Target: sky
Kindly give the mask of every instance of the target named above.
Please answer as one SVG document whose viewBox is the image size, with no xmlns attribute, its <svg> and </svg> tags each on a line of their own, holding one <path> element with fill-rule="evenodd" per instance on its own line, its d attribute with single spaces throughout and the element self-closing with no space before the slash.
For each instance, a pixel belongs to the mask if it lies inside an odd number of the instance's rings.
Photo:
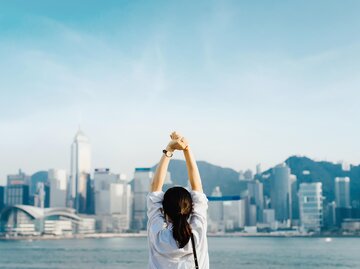
<svg viewBox="0 0 360 269">
<path fill-rule="evenodd" d="M 70 146 L 79 127 L 91 140 L 93 168 L 108 167 L 114 172 L 127 174 L 130 179 L 135 167 L 147 167 L 156 164 L 168 142 L 171 131 L 176 130 L 188 138 L 197 159 L 237 170 L 252 169 L 260 162 L 264 170 L 282 162 L 291 155 L 305 155 L 318 160 L 341 161 L 359 164 L 360 110 L 360 1 L 339 1 L 121 1 L 37 1 L 0 0 L 0 184 L 6 184 L 6 175 L 16 173 L 20 168 L 28 174 L 52 168 L 70 169 Z M 180 152 L 174 158 L 183 158 Z"/>
</svg>

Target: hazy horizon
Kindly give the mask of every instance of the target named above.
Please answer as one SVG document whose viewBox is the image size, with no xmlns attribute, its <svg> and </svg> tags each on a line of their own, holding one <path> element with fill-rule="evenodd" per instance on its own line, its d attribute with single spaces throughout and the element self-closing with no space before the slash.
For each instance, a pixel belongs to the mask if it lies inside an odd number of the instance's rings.
<svg viewBox="0 0 360 269">
<path fill-rule="evenodd" d="M 0 184 L 6 184 L 6 175 L 16 173 L 20 168 L 29 174 L 51 168 L 70 169 L 70 146 L 79 126 L 89 138 L 92 145 L 93 168 L 108 167 L 116 173 L 123 172 L 130 178 L 135 167 L 151 166 L 157 163 L 172 131 L 176 130 L 187 136 L 198 159 L 237 170 L 254 169 L 258 162 L 265 169 L 283 161 L 291 155 L 301 155 L 336 162 L 342 160 L 355 165 L 360 164 L 359 151 L 360 127 L 357 123 L 360 108 L 358 104 L 360 80 L 360 1 L 317 1 L 312 3 L 275 1 L 268 2 L 208 1 L 157 2 L 135 1 L 68 1 L 54 2 L 34 0 L 30 2 L 16 1 L 0 2 Z"/>
</svg>

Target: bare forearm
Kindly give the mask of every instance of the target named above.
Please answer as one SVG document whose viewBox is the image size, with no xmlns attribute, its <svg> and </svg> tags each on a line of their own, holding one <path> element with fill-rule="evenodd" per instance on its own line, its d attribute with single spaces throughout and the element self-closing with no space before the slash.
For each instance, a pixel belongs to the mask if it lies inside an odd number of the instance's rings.
<svg viewBox="0 0 360 269">
<path fill-rule="evenodd" d="M 160 160 L 156 169 L 151 186 L 151 192 L 160 191 L 161 191 L 164 183 L 165 178 L 167 173 L 168 167 L 170 160 L 170 158 L 163 155 Z"/>
<path fill-rule="evenodd" d="M 187 169 L 190 183 L 191 185 L 192 190 L 196 191 L 203 192 L 201 180 L 199 171 L 194 157 L 190 148 L 191 147 L 186 147 L 188 148 L 184 150 L 184 154 L 186 162 Z"/>
</svg>

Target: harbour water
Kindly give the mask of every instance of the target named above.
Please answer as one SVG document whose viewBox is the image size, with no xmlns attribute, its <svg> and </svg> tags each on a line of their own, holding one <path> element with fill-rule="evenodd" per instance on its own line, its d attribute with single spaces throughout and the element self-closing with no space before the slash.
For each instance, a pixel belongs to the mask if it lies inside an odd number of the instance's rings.
<svg viewBox="0 0 360 269">
<path fill-rule="evenodd" d="M 297 269 L 322 268 L 331 269 L 360 268 L 360 238 L 335 238 L 331 239 L 319 238 L 267 238 L 229 237 L 209 237 L 210 268 L 218 269 Z M 0 241 L 0 269 L 12 268 L 53 269 L 71 268 L 82 269 L 99 268 L 110 269 L 147 268 L 148 251 L 146 238 L 109 238 L 105 239 L 61 240 L 30 241 Z"/>
</svg>

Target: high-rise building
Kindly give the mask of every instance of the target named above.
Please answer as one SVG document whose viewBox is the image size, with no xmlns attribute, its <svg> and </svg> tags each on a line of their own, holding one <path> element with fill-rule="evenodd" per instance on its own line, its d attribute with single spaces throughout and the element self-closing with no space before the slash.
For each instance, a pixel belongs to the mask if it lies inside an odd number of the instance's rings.
<svg viewBox="0 0 360 269">
<path fill-rule="evenodd" d="M 215 231 L 220 230 L 221 226 L 222 228 L 223 217 L 224 211 L 223 213 L 224 207 L 222 199 L 217 201 L 210 201 L 209 206 L 208 213 L 210 221 L 212 224 L 212 230 Z M 215 187 L 211 195 L 213 197 L 222 197 L 222 193 L 219 186 L 218 186 L 216 187 Z"/>
<path fill-rule="evenodd" d="M 261 175 L 262 172 L 262 168 L 260 163 L 256 165 L 256 175 Z"/>
<path fill-rule="evenodd" d="M 263 212 L 263 223 L 267 225 L 269 228 L 274 229 L 275 229 L 276 226 L 275 222 L 275 213 L 274 209 L 264 209 Z"/>
<path fill-rule="evenodd" d="M 29 185 L 31 177 L 27 175 L 20 169 L 18 173 L 19 174 L 8 175 L 7 178 L 7 185 Z"/>
<path fill-rule="evenodd" d="M 30 205 L 29 192 L 29 186 L 24 184 L 17 184 L 13 185 L 8 185 L 6 188 L 6 204 L 7 206 L 18 205 Z"/>
<path fill-rule="evenodd" d="M 116 232 L 128 230 L 130 228 L 132 196 L 131 191 L 131 186 L 125 181 L 120 179 L 120 175 L 111 173 L 109 169 L 95 169 L 94 178 L 95 204 L 95 212 L 98 222 L 98 229 L 103 232 Z"/>
<path fill-rule="evenodd" d="M 255 205 L 257 214 L 256 215 L 256 219 L 257 223 L 262 221 L 262 217 L 264 205 L 264 203 L 263 184 L 259 181 L 257 180 L 253 180 L 248 182 L 248 192 L 250 205 Z"/>
<path fill-rule="evenodd" d="M 244 228 L 246 224 L 246 202 L 243 198 L 242 200 L 226 201 L 224 203 L 224 225 L 226 230 L 234 230 Z"/>
<path fill-rule="evenodd" d="M 30 191 L 30 196 L 33 198 L 37 190 L 38 184 L 39 182 L 46 184 L 44 185 L 48 185 L 48 172 L 46 171 L 38 171 L 31 176 L 29 185 Z"/>
<path fill-rule="evenodd" d="M 280 222 L 286 222 L 291 220 L 291 207 L 292 209 L 291 200 L 291 196 L 290 173 L 290 168 L 284 163 L 276 166 L 273 170 L 273 176 L 271 180 L 271 205 L 275 212 L 275 219 Z"/>
<path fill-rule="evenodd" d="M 10 206 L 13 205 L 30 205 L 31 201 L 29 195 L 29 190 L 30 176 L 27 175 L 20 170 L 19 169 L 19 173 L 14 175 L 8 175 L 7 177 L 6 198 L 6 205 Z"/>
<path fill-rule="evenodd" d="M 136 168 L 134 175 L 134 193 L 133 216 L 133 228 L 137 230 L 146 230 L 147 220 L 147 203 L 146 199 L 147 195 L 150 190 L 150 186 L 153 175 L 151 168 Z"/>
<path fill-rule="evenodd" d="M 39 171 L 35 173 L 30 177 L 29 188 L 30 205 L 34 205 L 39 202 L 38 200 L 39 196 L 38 195 L 39 186 L 42 186 L 44 191 L 44 198 L 43 196 L 44 202 L 44 207 L 47 208 L 50 206 L 50 188 L 48 178 L 48 172 L 46 171 Z M 38 184 L 41 183 L 40 185 Z"/>
<path fill-rule="evenodd" d="M 58 169 L 50 169 L 48 172 L 48 178 L 50 186 L 50 207 L 66 207 L 66 202 L 67 180 L 67 175 L 66 170 Z"/>
<path fill-rule="evenodd" d="M 297 179 L 296 175 L 292 175 L 291 173 L 290 177 L 291 191 L 291 206 L 292 214 L 291 212 L 292 220 L 292 224 L 298 224 L 299 220 L 299 203 L 298 192 Z"/>
<path fill-rule="evenodd" d="M 5 204 L 5 188 L 4 186 L 0 186 L 0 213 L 3 208 L 4 208 Z"/>
<path fill-rule="evenodd" d="M 85 134 L 80 130 L 76 134 L 73 142 L 71 146 L 71 161 L 70 188 L 69 192 L 70 196 L 70 206 L 75 208 L 78 213 L 87 213 L 86 205 L 87 201 L 87 197 L 88 181 L 90 173 L 91 167 L 91 149 L 90 145 L 89 140 Z"/>
<path fill-rule="evenodd" d="M 325 206 L 324 207 L 324 227 L 328 229 L 332 229 L 332 228 L 336 227 L 336 204 L 334 201 L 329 203 Z"/>
<path fill-rule="evenodd" d="M 350 178 L 348 177 L 336 177 L 335 180 L 335 197 L 336 207 L 339 208 L 349 208 L 351 207 L 350 194 Z"/>
<path fill-rule="evenodd" d="M 300 217 L 301 227 L 303 231 L 310 232 L 320 232 L 321 228 L 323 225 L 323 206 L 322 187 L 322 183 L 318 182 L 319 183 L 301 183 L 299 189 L 299 197 Z"/>
<path fill-rule="evenodd" d="M 46 196 L 45 189 L 45 184 L 42 182 L 38 182 L 36 191 L 34 195 L 34 206 L 36 207 L 45 208 L 45 194 Z"/>
</svg>

